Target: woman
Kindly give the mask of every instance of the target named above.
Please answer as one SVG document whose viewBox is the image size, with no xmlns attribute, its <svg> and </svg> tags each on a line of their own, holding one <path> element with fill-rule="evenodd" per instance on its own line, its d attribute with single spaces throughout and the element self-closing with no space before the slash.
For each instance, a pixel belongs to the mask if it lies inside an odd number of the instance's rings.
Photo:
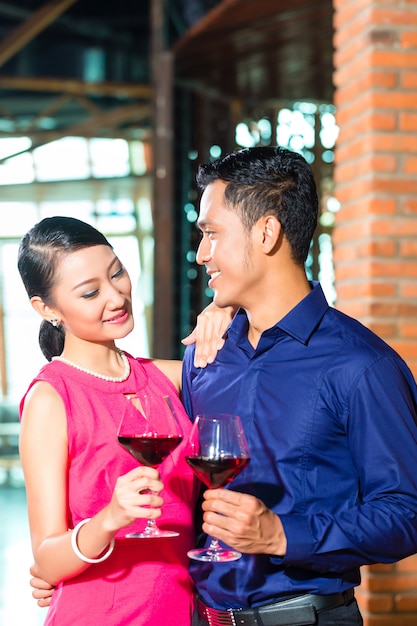
<svg viewBox="0 0 417 626">
<path fill-rule="evenodd" d="M 116 430 L 126 396 L 140 390 L 169 395 L 181 422 L 185 441 L 191 425 L 178 398 L 181 374 L 181 362 L 135 359 L 118 349 L 114 342 L 130 333 L 133 327 L 130 278 L 106 238 L 90 225 L 72 218 L 54 217 L 42 220 L 25 235 L 19 248 L 18 267 L 32 305 L 43 319 L 39 336 L 40 346 L 48 361 L 31 384 L 21 403 L 21 426 L 20 451 L 26 485 L 30 528 L 36 572 L 49 584 L 57 585 L 46 620 L 46 625 L 156 625 L 186 626 L 191 621 L 192 589 L 187 567 L 186 551 L 194 542 L 193 519 L 196 491 L 193 476 L 184 459 L 184 443 L 178 447 L 158 470 L 138 465 L 117 443 Z M 157 518 L 160 526 L 180 528 L 180 537 L 152 540 L 125 539 L 126 530 L 142 529 L 148 517 Z"/>
</svg>

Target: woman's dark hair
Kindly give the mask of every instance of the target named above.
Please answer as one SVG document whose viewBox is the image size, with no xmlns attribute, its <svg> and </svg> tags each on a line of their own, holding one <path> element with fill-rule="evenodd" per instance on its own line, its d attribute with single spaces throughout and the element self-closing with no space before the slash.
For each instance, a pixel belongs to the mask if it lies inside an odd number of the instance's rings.
<svg viewBox="0 0 417 626">
<path fill-rule="evenodd" d="M 300 265 L 306 261 L 312 237 L 317 224 L 318 214 L 318 202 L 316 186 L 311 168 L 305 159 L 300 154 L 278 147 L 260 147 L 239 150 L 213 162 L 200 166 L 197 175 L 197 185 L 203 190 L 210 184 L 218 180 L 227 183 L 224 194 L 225 203 L 228 208 L 237 211 L 245 228 L 249 231 L 260 218 L 266 215 L 275 215 L 279 222 L 290 245 L 293 260 Z"/>
<path fill-rule="evenodd" d="M 51 292 L 55 284 L 59 262 L 65 254 L 84 248 L 100 245 L 111 246 L 103 234 L 90 225 L 75 218 L 56 216 L 50 218 L 46 218 L 31 228 L 21 240 L 18 253 L 18 269 L 26 290 L 29 297 L 38 296 L 47 304 L 52 305 Z M 65 334 L 61 326 L 54 327 L 51 323 L 43 320 L 39 332 L 39 344 L 44 355 L 49 362 L 55 356 L 60 355 L 63 350 Z"/>
</svg>

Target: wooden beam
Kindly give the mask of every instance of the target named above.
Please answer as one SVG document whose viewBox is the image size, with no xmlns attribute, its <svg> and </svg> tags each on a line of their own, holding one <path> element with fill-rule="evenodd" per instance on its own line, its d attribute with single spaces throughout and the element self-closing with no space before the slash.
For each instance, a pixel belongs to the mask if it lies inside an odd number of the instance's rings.
<svg viewBox="0 0 417 626">
<path fill-rule="evenodd" d="M 105 112 L 101 112 L 93 117 L 83 122 L 68 127 L 64 130 L 67 135 L 82 136 L 87 132 L 91 137 L 91 132 L 92 128 L 114 127 L 121 123 L 132 121 L 142 121 L 151 116 L 151 108 L 150 104 L 146 104 L 140 105 L 136 103 L 134 104 L 117 107 Z"/>
<path fill-rule="evenodd" d="M 71 79 L 40 77 L 22 77 L 0 76 L 0 89 L 29 91 L 51 93 L 65 93 L 75 95 L 111 96 L 121 98 L 131 98 L 151 99 L 151 86 L 144 84 L 118 83 L 116 82 L 89 83 L 78 79 Z"/>
<path fill-rule="evenodd" d="M 36 133 L 36 139 L 29 148 L 9 155 L 0 159 L 0 164 L 8 159 L 33 150 L 41 146 L 68 136 L 89 137 L 107 136 L 118 137 L 117 125 L 119 124 L 133 121 L 137 123 L 142 122 L 151 116 L 151 106 L 147 104 L 143 105 L 134 104 L 132 105 L 114 108 L 111 111 L 103 112 L 81 123 L 66 127 L 59 131 L 42 131 Z M 28 136 L 34 139 L 34 132 L 25 132 L 23 136 Z"/>
<path fill-rule="evenodd" d="M 154 238 L 154 292 L 152 356 L 160 358 L 172 358 L 174 353 L 174 318 L 173 251 L 174 227 L 173 222 L 173 54 L 164 50 L 163 34 L 164 30 L 164 11 L 163 0 L 153 0 L 151 5 L 152 53 L 151 58 L 153 94 L 153 180 L 154 184 L 153 195 Z"/>
<path fill-rule="evenodd" d="M 230 9 L 235 10 L 238 15 L 239 13 L 239 0 L 223 0 L 211 9 L 199 20 L 186 31 L 184 35 L 175 42 L 172 48 L 174 53 L 178 53 L 182 48 L 187 46 L 190 41 L 202 34 L 215 23 L 222 18 L 223 13 Z"/>
<path fill-rule="evenodd" d="M 52 0 L 41 7 L 30 16 L 27 20 L 23 22 L 6 37 L 0 44 L 0 68 L 27 44 L 46 28 L 71 6 L 79 0 Z"/>
<path fill-rule="evenodd" d="M 3 295 L 0 290 L 0 372 L 1 392 L 3 397 L 7 397 L 8 391 L 7 364 L 6 360 L 5 337 L 5 323 L 4 325 L 5 314 L 3 306 Z"/>
</svg>

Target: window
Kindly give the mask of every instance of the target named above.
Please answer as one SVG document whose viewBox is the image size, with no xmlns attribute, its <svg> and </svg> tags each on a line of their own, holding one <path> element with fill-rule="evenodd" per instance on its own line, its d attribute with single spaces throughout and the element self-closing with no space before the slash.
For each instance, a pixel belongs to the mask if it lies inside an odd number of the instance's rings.
<svg viewBox="0 0 417 626">
<path fill-rule="evenodd" d="M 117 344 L 135 355 L 149 356 L 150 332 L 148 321 L 151 317 L 149 311 L 153 305 L 153 227 L 150 197 L 150 179 L 146 176 L 136 178 L 131 175 L 133 169 L 143 174 L 147 172 L 146 152 L 135 145 L 133 151 L 126 141 L 76 138 L 66 138 L 29 152 L 14 156 L 0 165 L 0 184 L 5 185 L 2 190 L 0 205 L 0 351 L 1 396 L 6 403 L 17 404 L 33 377 L 45 361 L 38 344 L 38 333 L 41 320 L 31 307 L 17 269 L 17 253 L 20 239 L 31 226 L 45 217 L 56 215 L 73 216 L 90 223 L 105 234 L 131 275 L 135 328 L 131 335 Z M 28 143 L 20 139 L 12 140 L 0 140 L 0 157 L 27 149 Z M 134 154 L 135 167 L 131 169 L 131 153 Z"/>
</svg>

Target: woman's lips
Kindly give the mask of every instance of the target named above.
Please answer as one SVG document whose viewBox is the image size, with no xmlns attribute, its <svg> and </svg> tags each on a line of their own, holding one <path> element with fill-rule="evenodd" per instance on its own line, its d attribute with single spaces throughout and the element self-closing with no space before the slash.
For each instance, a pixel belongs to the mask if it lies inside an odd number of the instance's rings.
<svg viewBox="0 0 417 626">
<path fill-rule="evenodd" d="M 117 324 L 121 324 L 125 322 L 129 316 L 129 311 L 125 310 L 119 313 L 111 318 L 106 320 L 106 323 Z"/>
</svg>

